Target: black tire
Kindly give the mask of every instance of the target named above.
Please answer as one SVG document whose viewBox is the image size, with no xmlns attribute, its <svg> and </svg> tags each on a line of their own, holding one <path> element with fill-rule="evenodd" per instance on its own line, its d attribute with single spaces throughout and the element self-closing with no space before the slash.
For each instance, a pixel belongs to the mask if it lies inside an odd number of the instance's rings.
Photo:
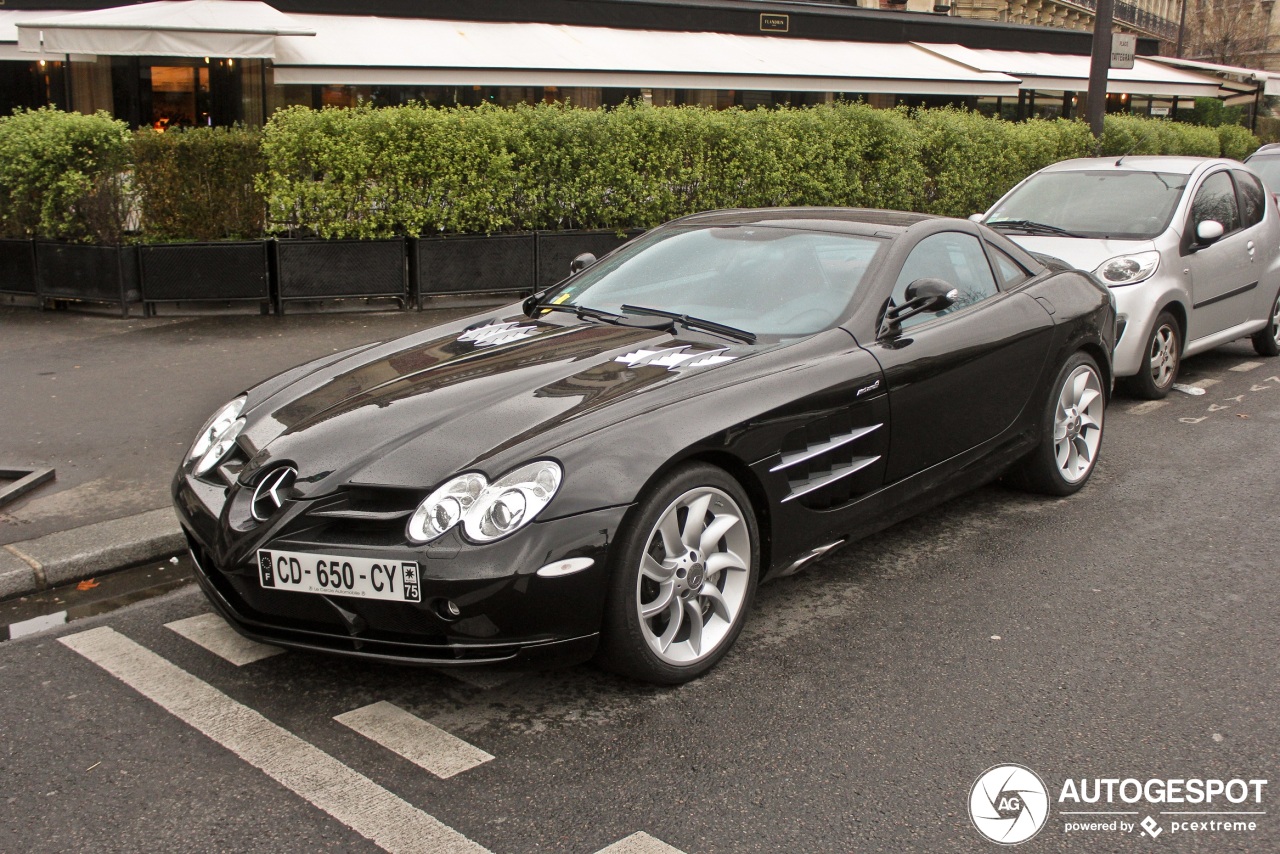
<svg viewBox="0 0 1280 854">
<path fill-rule="evenodd" d="M 1251 339 L 1256 353 L 1261 356 L 1268 357 L 1275 357 L 1280 355 L 1280 292 L 1278 292 L 1271 306 L 1267 326 L 1252 335 Z"/>
<path fill-rule="evenodd" d="M 1180 325 L 1171 313 L 1166 311 L 1159 314 L 1146 343 L 1141 367 L 1135 376 L 1124 378 L 1121 382 L 1125 390 L 1133 396 L 1150 400 L 1160 399 L 1166 396 L 1171 389 L 1178 375 L 1182 345 L 1182 333 Z"/>
<path fill-rule="evenodd" d="M 692 464 L 678 468 L 648 490 L 626 522 L 614 547 L 598 662 L 609 670 L 641 681 L 667 685 L 681 684 L 703 675 L 723 658 L 741 631 L 752 602 L 759 574 L 759 536 L 751 501 L 737 481 L 721 469 L 705 464 Z M 702 507 L 702 514 L 690 525 L 693 507 Z M 645 608 L 656 609 L 648 618 L 641 614 Z M 711 543 L 704 536 L 719 536 Z"/>
<path fill-rule="evenodd" d="M 1059 496 L 1069 495 L 1083 487 L 1093 473 L 1102 440 L 1107 390 L 1096 361 L 1085 352 L 1079 351 L 1066 360 L 1056 376 L 1042 414 L 1041 442 L 1013 471 L 1011 480 L 1017 485 L 1037 493 Z"/>
</svg>

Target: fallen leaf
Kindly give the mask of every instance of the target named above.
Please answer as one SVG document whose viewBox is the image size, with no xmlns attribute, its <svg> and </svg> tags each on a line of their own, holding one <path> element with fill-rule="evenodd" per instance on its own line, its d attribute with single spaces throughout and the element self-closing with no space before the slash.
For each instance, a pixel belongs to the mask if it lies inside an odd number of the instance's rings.
<svg viewBox="0 0 1280 854">
<path fill-rule="evenodd" d="M 77 585 L 77 590 L 82 591 L 86 591 L 97 587 L 100 585 L 93 578 L 79 582 Z"/>
<path fill-rule="evenodd" d="M 1250 417 L 1249 415 L 1240 413 L 1236 413 L 1238 418 L 1247 419 Z"/>
</svg>

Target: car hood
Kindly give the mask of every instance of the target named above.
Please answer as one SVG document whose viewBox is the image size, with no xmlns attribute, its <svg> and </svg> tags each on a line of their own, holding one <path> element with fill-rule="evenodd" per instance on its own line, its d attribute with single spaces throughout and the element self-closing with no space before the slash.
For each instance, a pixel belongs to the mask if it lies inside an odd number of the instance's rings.
<svg viewBox="0 0 1280 854">
<path fill-rule="evenodd" d="M 284 459 L 299 468 L 298 492 L 318 495 L 345 481 L 415 486 L 471 468 L 498 468 L 553 449 L 563 439 L 737 380 L 743 361 L 784 345 L 747 345 L 697 333 L 674 335 L 666 331 L 591 322 L 536 320 L 517 314 L 492 317 L 478 323 L 450 325 L 369 349 L 301 375 L 257 401 L 252 391 L 242 443 L 253 457 L 240 476 L 246 483 L 257 469 Z"/>
<path fill-rule="evenodd" d="M 1059 237 L 1055 236 L 1028 235 L 1004 232 L 1005 236 L 1028 251 L 1058 258 L 1086 272 L 1094 272 L 1105 262 L 1118 256 L 1157 249 L 1152 240 L 1127 240 Z"/>
</svg>

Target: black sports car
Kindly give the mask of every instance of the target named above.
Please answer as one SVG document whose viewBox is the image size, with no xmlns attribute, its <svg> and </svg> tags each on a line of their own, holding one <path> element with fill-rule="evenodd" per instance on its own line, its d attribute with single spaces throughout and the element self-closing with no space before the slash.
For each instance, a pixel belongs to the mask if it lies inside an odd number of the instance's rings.
<svg viewBox="0 0 1280 854">
<path fill-rule="evenodd" d="M 442 664 L 598 658 L 614 670 L 655 683 L 680 683 L 706 672 L 727 652 L 743 626 L 758 580 L 791 573 L 834 548 L 1007 472 L 1035 490 L 1064 496 L 1084 485 L 1096 463 L 1111 375 L 1115 315 L 1108 291 L 1087 274 L 1035 256 L 977 223 L 906 213 L 840 209 L 776 209 L 706 212 L 656 228 L 600 260 L 580 256 L 570 278 L 518 305 L 316 361 L 266 381 L 225 406 L 204 427 L 173 481 L 174 495 L 206 595 L 239 632 L 267 643 L 391 661 Z"/>
</svg>

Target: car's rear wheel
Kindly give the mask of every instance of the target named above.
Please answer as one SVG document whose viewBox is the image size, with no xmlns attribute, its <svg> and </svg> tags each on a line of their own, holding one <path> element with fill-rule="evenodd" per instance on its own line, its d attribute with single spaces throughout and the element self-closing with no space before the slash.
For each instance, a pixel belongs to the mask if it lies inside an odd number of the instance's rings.
<svg viewBox="0 0 1280 854">
<path fill-rule="evenodd" d="M 759 539 L 751 503 L 740 485 L 723 470 L 702 463 L 679 468 L 648 492 L 617 542 L 598 660 L 611 670 L 640 680 L 662 684 L 680 684 L 704 674 L 728 652 L 741 630 L 757 584 Z"/>
<path fill-rule="evenodd" d="M 1095 360 L 1085 352 L 1075 352 L 1059 370 L 1043 415 L 1041 442 L 1013 473 L 1015 481 L 1033 491 L 1054 495 L 1067 495 L 1076 492 L 1087 482 L 1095 467 L 1102 439 L 1106 397 L 1101 375 Z"/>
<path fill-rule="evenodd" d="M 1180 365 L 1181 343 L 1181 329 L 1176 319 L 1170 312 L 1161 312 L 1157 318 L 1146 345 L 1141 367 L 1137 375 L 1127 378 L 1123 383 L 1126 390 L 1137 397 L 1154 400 L 1165 397 L 1175 382 Z"/>
<path fill-rule="evenodd" d="M 1274 357 L 1280 354 L 1280 292 L 1278 292 L 1272 304 L 1267 325 L 1252 336 L 1252 342 L 1256 352 L 1261 356 Z"/>
</svg>

